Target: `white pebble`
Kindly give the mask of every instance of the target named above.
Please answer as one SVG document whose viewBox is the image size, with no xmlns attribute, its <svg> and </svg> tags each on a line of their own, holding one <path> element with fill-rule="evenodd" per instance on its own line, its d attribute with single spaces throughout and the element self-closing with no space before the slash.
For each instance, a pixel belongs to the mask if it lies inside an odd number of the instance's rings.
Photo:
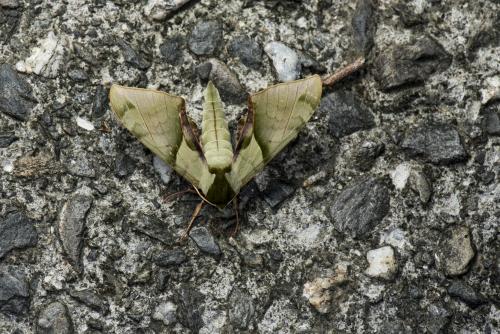
<svg viewBox="0 0 500 334">
<path fill-rule="evenodd" d="M 386 279 L 390 279 L 396 273 L 397 267 L 393 249 L 389 246 L 385 246 L 380 248 L 368 251 L 367 258 L 369 266 L 365 272 L 368 275 L 372 277 L 377 277 Z"/>
<path fill-rule="evenodd" d="M 76 117 L 76 124 L 80 127 L 88 131 L 93 131 L 95 128 L 93 124 L 89 121 L 85 119 L 80 117 Z"/>
</svg>

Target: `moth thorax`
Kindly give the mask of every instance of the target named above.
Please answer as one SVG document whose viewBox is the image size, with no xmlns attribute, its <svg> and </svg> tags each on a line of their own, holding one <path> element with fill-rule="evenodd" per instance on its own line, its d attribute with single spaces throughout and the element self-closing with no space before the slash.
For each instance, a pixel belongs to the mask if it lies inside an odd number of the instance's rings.
<svg viewBox="0 0 500 334">
<path fill-rule="evenodd" d="M 231 150 L 225 149 L 227 150 L 209 150 L 205 151 L 205 156 L 210 173 L 215 174 L 231 172 L 232 161 L 233 159 L 233 154 Z"/>
</svg>

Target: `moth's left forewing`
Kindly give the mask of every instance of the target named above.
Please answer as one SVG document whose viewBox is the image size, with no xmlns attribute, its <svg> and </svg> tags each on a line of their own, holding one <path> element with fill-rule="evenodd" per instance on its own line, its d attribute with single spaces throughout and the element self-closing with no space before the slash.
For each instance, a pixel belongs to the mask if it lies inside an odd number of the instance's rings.
<svg viewBox="0 0 500 334">
<path fill-rule="evenodd" d="M 296 137 L 300 130 L 310 118 L 319 104 L 322 91 L 322 82 L 319 76 L 315 75 L 304 79 L 280 84 L 272 86 L 251 96 L 249 102 L 249 110 L 253 112 L 252 137 L 247 146 L 236 151 L 232 170 L 228 178 L 234 185 L 233 189 L 237 186 L 241 187 L 249 181 L 275 156 L 292 140 Z"/>
</svg>

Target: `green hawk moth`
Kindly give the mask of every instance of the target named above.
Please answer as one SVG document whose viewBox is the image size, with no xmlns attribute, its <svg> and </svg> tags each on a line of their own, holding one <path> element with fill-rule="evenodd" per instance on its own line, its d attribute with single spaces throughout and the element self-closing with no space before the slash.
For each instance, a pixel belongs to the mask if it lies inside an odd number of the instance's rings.
<svg viewBox="0 0 500 334">
<path fill-rule="evenodd" d="M 211 81 L 204 92 L 201 135 L 193 121 L 188 118 L 185 106 L 185 100 L 181 97 L 150 89 L 132 88 L 113 84 L 109 94 L 111 108 L 123 125 L 149 149 L 193 185 L 201 197 L 209 203 L 223 209 L 255 175 L 289 143 L 296 137 L 301 129 L 309 120 L 320 103 L 323 85 L 330 85 L 351 73 L 362 65 L 358 64 L 354 68 L 341 70 L 325 80 L 318 75 L 313 75 L 304 79 L 277 84 L 250 95 L 248 99 L 248 111 L 239 132 L 239 138 L 233 148 L 227 121 L 224 116 L 223 105 L 217 89 Z"/>
</svg>

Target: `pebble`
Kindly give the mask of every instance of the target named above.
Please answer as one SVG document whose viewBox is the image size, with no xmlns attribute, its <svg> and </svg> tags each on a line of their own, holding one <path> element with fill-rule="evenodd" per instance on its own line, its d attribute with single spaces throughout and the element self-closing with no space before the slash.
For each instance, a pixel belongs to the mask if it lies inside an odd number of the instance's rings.
<svg viewBox="0 0 500 334">
<path fill-rule="evenodd" d="M 247 36 L 236 36 L 229 45 L 228 48 L 229 53 L 234 57 L 239 59 L 241 63 L 250 68 L 257 70 L 261 68 L 262 64 L 262 58 L 263 52 L 262 48 L 258 42 L 251 38 Z"/>
<path fill-rule="evenodd" d="M 391 279 L 397 271 L 397 266 L 396 261 L 392 247 L 388 246 L 384 246 L 380 248 L 368 251 L 366 256 L 368 261 L 369 265 L 365 272 L 368 275 L 372 277 L 387 279 Z"/>
<path fill-rule="evenodd" d="M 332 293 L 333 288 L 341 285 L 347 281 L 348 273 L 348 267 L 342 264 L 337 266 L 333 275 L 328 277 L 319 277 L 311 281 L 304 284 L 303 291 L 303 295 L 317 311 L 324 314 L 330 311 L 334 297 Z"/>
<path fill-rule="evenodd" d="M 448 165 L 454 163 L 466 161 L 468 156 L 462 144 L 458 131 L 452 126 L 444 124 L 435 124 L 427 125 L 423 124 L 409 130 L 406 134 L 401 144 L 402 149 L 412 158 L 421 157 L 424 161 L 439 165 Z"/>
<path fill-rule="evenodd" d="M 41 40 L 38 47 L 36 47 L 31 50 L 31 54 L 25 61 L 21 61 L 16 64 L 17 69 L 28 73 L 32 72 L 47 78 L 55 78 L 59 75 L 59 71 L 65 63 L 67 44 L 68 44 L 65 38 L 56 36 L 54 32 L 50 31 L 45 39 Z"/>
<path fill-rule="evenodd" d="M 264 199 L 269 206 L 274 209 L 278 207 L 281 203 L 291 196 L 295 191 L 294 187 L 286 183 L 279 181 L 273 181 L 266 185 L 265 189 L 261 191 Z"/>
<path fill-rule="evenodd" d="M 95 118 L 99 118 L 103 116 L 106 112 L 108 108 L 108 95 L 109 93 L 105 86 L 102 85 L 98 85 L 95 91 L 94 98 L 93 96 L 92 111 L 92 117 Z"/>
<path fill-rule="evenodd" d="M 301 65 L 300 58 L 297 52 L 292 49 L 286 45 L 280 42 L 273 41 L 266 44 L 264 48 L 265 52 L 271 60 L 273 65 L 274 71 L 276 75 L 278 81 L 283 82 L 290 81 L 298 79 L 301 73 Z"/>
<path fill-rule="evenodd" d="M 481 124 L 484 132 L 490 136 L 500 136 L 500 102 L 495 102 L 497 103 L 492 103 L 487 106 L 481 110 Z"/>
<path fill-rule="evenodd" d="M 151 62 L 148 61 L 140 52 L 136 50 L 129 44 L 123 40 L 119 40 L 118 45 L 120 48 L 125 62 L 131 65 L 136 68 L 143 70 L 147 70 L 151 66 Z"/>
<path fill-rule="evenodd" d="M 178 65 L 182 63 L 184 59 L 183 55 L 183 51 L 185 42 L 182 36 L 177 35 L 172 37 L 167 38 L 160 46 L 159 48 L 162 56 L 168 64 L 173 65 Z"/>
<path fill-rule="evenodd" d="M 446 70 L 451 64 L 452 58 L 438 42 L 429 37 L 423 37 L 407 44 L 390 46 L 375 59 L 374 64 L 374 69 L 375 77 L 381 89 L 386 91 L 406 85 L 421 84 L 433 74 L 439 72 Z"/>
<path fill-rule="evenodd" d="M 204 56 L 211 55 L 215 54 L 218 49 L 220 49 L 223 43 L 223 34 L 222 25 L 217 21 L 201 21 L 195 25 L 190 35 L 188 42 L 189 49 L 196 55 L 200 56 Z"/>
<path fill-rule="evenodd" d="M 247 328 L 253 318 L 255 311 L 254 303 L 250 295 L 247 294 L 237 287 L 235 287 L 232 291 L 228 301 L 229 309 L 229 320 L 233 326 L 237 328 L 242 330 Z"/>
<path fill-rule="evenodd" d="M 108 303 L 103 300 L 100 296 L 90 289 L 79 290 L 81 291 L 73 290 L 69 292 L 70 296 L 94 310 L 103 314 L 108 314 L 110 310 Z"/>
<path fill-rule="evenodd" d="M 481 295 L 475 291 L 472 287 L 461 280 L 454 280 L 448 288 L 447 290 L 449 295 L 453 297 L 456 297 L 463 301 L 472 307 L 476 307 L 487 302 L 486 298 Z"/>
<path fill-rule="evenodd" d="M 353 32 L 354 45 L 361 54 L 367 55 L 373 46 L 374 42 L 374 37 L 376 30 L 376 18 L 375 7 L 372 0 L 357 0 L 356 8 L 351 21 L 351 25 Z"/>
<path fill-rule="evenodd" d="M 86 119 L 80 117 L 76 117 L 76 123 L 79 127 L 84 129 L 88 131 L 93 131 L 95 128 L 92 122 L 91 122 Z"/>
<path fill-rule="evenodd" d="M 201 67 L 198 71 L 199 75 L 202 80 L 206 77 L 216 86 L 223 102 L 233 104 L 239 104 L 245 102 L 248 95 L 234 72 L 229 69 L 225 64 L 216 59 L 213 58 L 199 66 Z"/>
<path fill-rule="evenodd" d="M 36 333 L 43 334 L 70 334 L 75 333 L 74 328 L 73 322 L 69 312 L 67 306 L 61 302 L 56 301 L 51 303 L 42 309 L 38 317 L 37 324 Z"/>
<path fill-rule="evenodd" d="M 152 256 L 152 261 L 159 266 L 163 267 L 167 267 L 176 265 L 177 266 L 187 261 L 187 257 L 184 251 L 180 249 L 176 249 L 172 250 L 164 250 L 157 253 Z"/>
<path fill-rule="evenodd" d="M 176 304 L 178 308 L 177 311 L 177 316 L 180 323 L 184 326 L 188 328 L 194 333 L 198 333 L 203 326 L 204 326 L 204 322 L 201 315 L 203 311 L 201 306 L 205 299 L 205 296 L 187 284 L 180 287 L 177 291 L 177 299 Z"/>
<path fill-rule="evenodd" d="M 366 130 L 374 127 L 375 125 L 374 117 L 371 111 L 354 93 L 347 91 L 337 91 L 324 96 L 321 100 L 319 108 L 321 113 L 329 116 L 328 120 L 329 132 L 336 137 L 339 138 L 346 136 L 361 130 Z"/>
<path fill-rule="evenodd" d="M 73 69 L 68 72 L 68 77 L 75 81 L 79 82 L 83 82 L 88 80 L 88 76 L 86 72 L 84 70 L 80 69 Z"/>
<path fill-rule="evenodd" d="M 123 178 L 130 175 L 135 171 L 136 165 L 135 160 L 132 159 L 129 155 L 121 153 L 119 153 L 115 160 L 115 175 L 120 178 Z"/>
<path fill-rule="evenodd" d="M 62 245 L 64 251 L 75 270 L 80 273 L 83 272 L 83 265 L 81 256 L 83 248 L 83 236 L 85 228 L 86 216 L 91 207 L 93 201 L 92 197 L 85 195 L 75 194 L 70 197 L 61 210 L 58 227 L 59 231 L 59 235 Z"/>
<path fill-rule="evenodd" d="M 35 227 L 35 222 L 19 212 L 15 212 L 7 215 L 7 217 L 0 220 L 0 259 L 12 250 L 22 248 L 35 246 L 38 241 L 38 234 Z"/>
<path fill-rule="evenodd" d="M 418 170 L 412 169 L 409 179 L 410 183 L 410 188 L 419 195 L 420 201 L 424 204 L 428 203 L 432 194 L 432 184 L 423 172 Z"/>
<path fill-rule="evenodd" d="M 144 10 L 145 15 L 149 18 L 156 21 L 162 21 L 166 19 L 179 10 L 185 5 L 192 0 L 148 0 L 148 3 L 145 5 Z"/>
<path fill-rule="evenodd" d="M 153 166 L 156 171 L 160 176 L 160 177 L 164 184 L 168 184 L 170 181 L 173 173 L 172 168 L 157 156 L 155 155 L 153 158 Z"/>
<path fill-rule="evenodd" d="M 378 225 L 389 211 L 390 205 L 390 196 L 387 187 L 379 180 L 372 178 L 347 187 L 341 192 L 334 201 L 330 211 L 332 217 L 334 222 L 334 227 L 340 232 L 348 234 L 355 238 L 365 236 L 368 232 L 372 231 L 375 226 Z"/>
<path fill-rule="evenodd" d="M 164 325 L 168 326 L 173 324 L 176 322 L 177 318 L 176 314 L 177 308 L 177 306 L 173 303 L 169 301 L 166 302 L 162 303 L 161 303 L 156 307 L 153 313 L 152 318 L 159 321 L 162 321 Z"/>
<path fill-rule="evenodd" d="M 390 245 L 402 251 L 410 245 L 406 237 L 406 232 L 398 228 L 391 228 L 382 235 L 381 239 L 381 243 Z"/>
<path fill-rule="evenodd" d="M 203 226 L 199 226 L 201 227 L 196 227 L 192 229 L 189 236 L 196 244 L 201 251 L 206 253 L 217 257 L 221 255 L 222 253 L 215 239 L 207 228 Z"/>
<path fill-rule="evenodd" d="M 438 256 L 439 261 L 445 274 L 448 276 L 459 276 L 464 274 L 469 270 L 470 264 L 475 255 L 474 247 L 470 235 L 469 229 L 464 226 L 457 226 L 459 227 L 454 227 L 451 233 L 451 238 L 447 238 L 442 244 Z"/>
<path fill-rule="evenodd" d="M 404 163 L 401 163 L 393 170 L 390 173 L 391 178 L 394 185 L 397 190 L 401 190 L 405 188 L 408 180 L 410 176 L 411 168 L 408 164 Z"/>
<path fill-rule="evenodd" d="M 24 314 L 28 310 L 30 302 L 29 299 L 29 288 L 26 276 L 22 273 L 13 268 L 0 267 L 0 313 L 18 315 Z"/>
<path fill-rule="evenodd" d="M 65 164 L 68 172 L 72 175 L 76 176 L 94 178 L 96 174 L 92 161 L 89 160 L 89 156 L 82 154 L 82 156 L 78 158 L 68 160 Z"/>
<path fill-rule="evenodd" d="M 362 171 L 367 171 L 371 169 L 375 163 L 377 158 L 384 152 L 385 148 L 385 143 L 381 142 L 369 140 L 361 142 L 361 145 L 355 145 L 352 156 L 354 161 L 356 164 L 356 168 Z"/>
<path fill-rule="evenodd" d="M 0 66 L 0 112 L 17 120 L 22 121 L 27 121 L 34 106 L 34 100 L 32 96 L 32 89 L 29 83 L 16 72 L 10 65 L 5 63 Z"/>
<path fill-rule="evenodd" d="M 6 148 L 19 139 L 15 134 L 14 132 L 0 132 L 0 148 Z"/>
</svg>

